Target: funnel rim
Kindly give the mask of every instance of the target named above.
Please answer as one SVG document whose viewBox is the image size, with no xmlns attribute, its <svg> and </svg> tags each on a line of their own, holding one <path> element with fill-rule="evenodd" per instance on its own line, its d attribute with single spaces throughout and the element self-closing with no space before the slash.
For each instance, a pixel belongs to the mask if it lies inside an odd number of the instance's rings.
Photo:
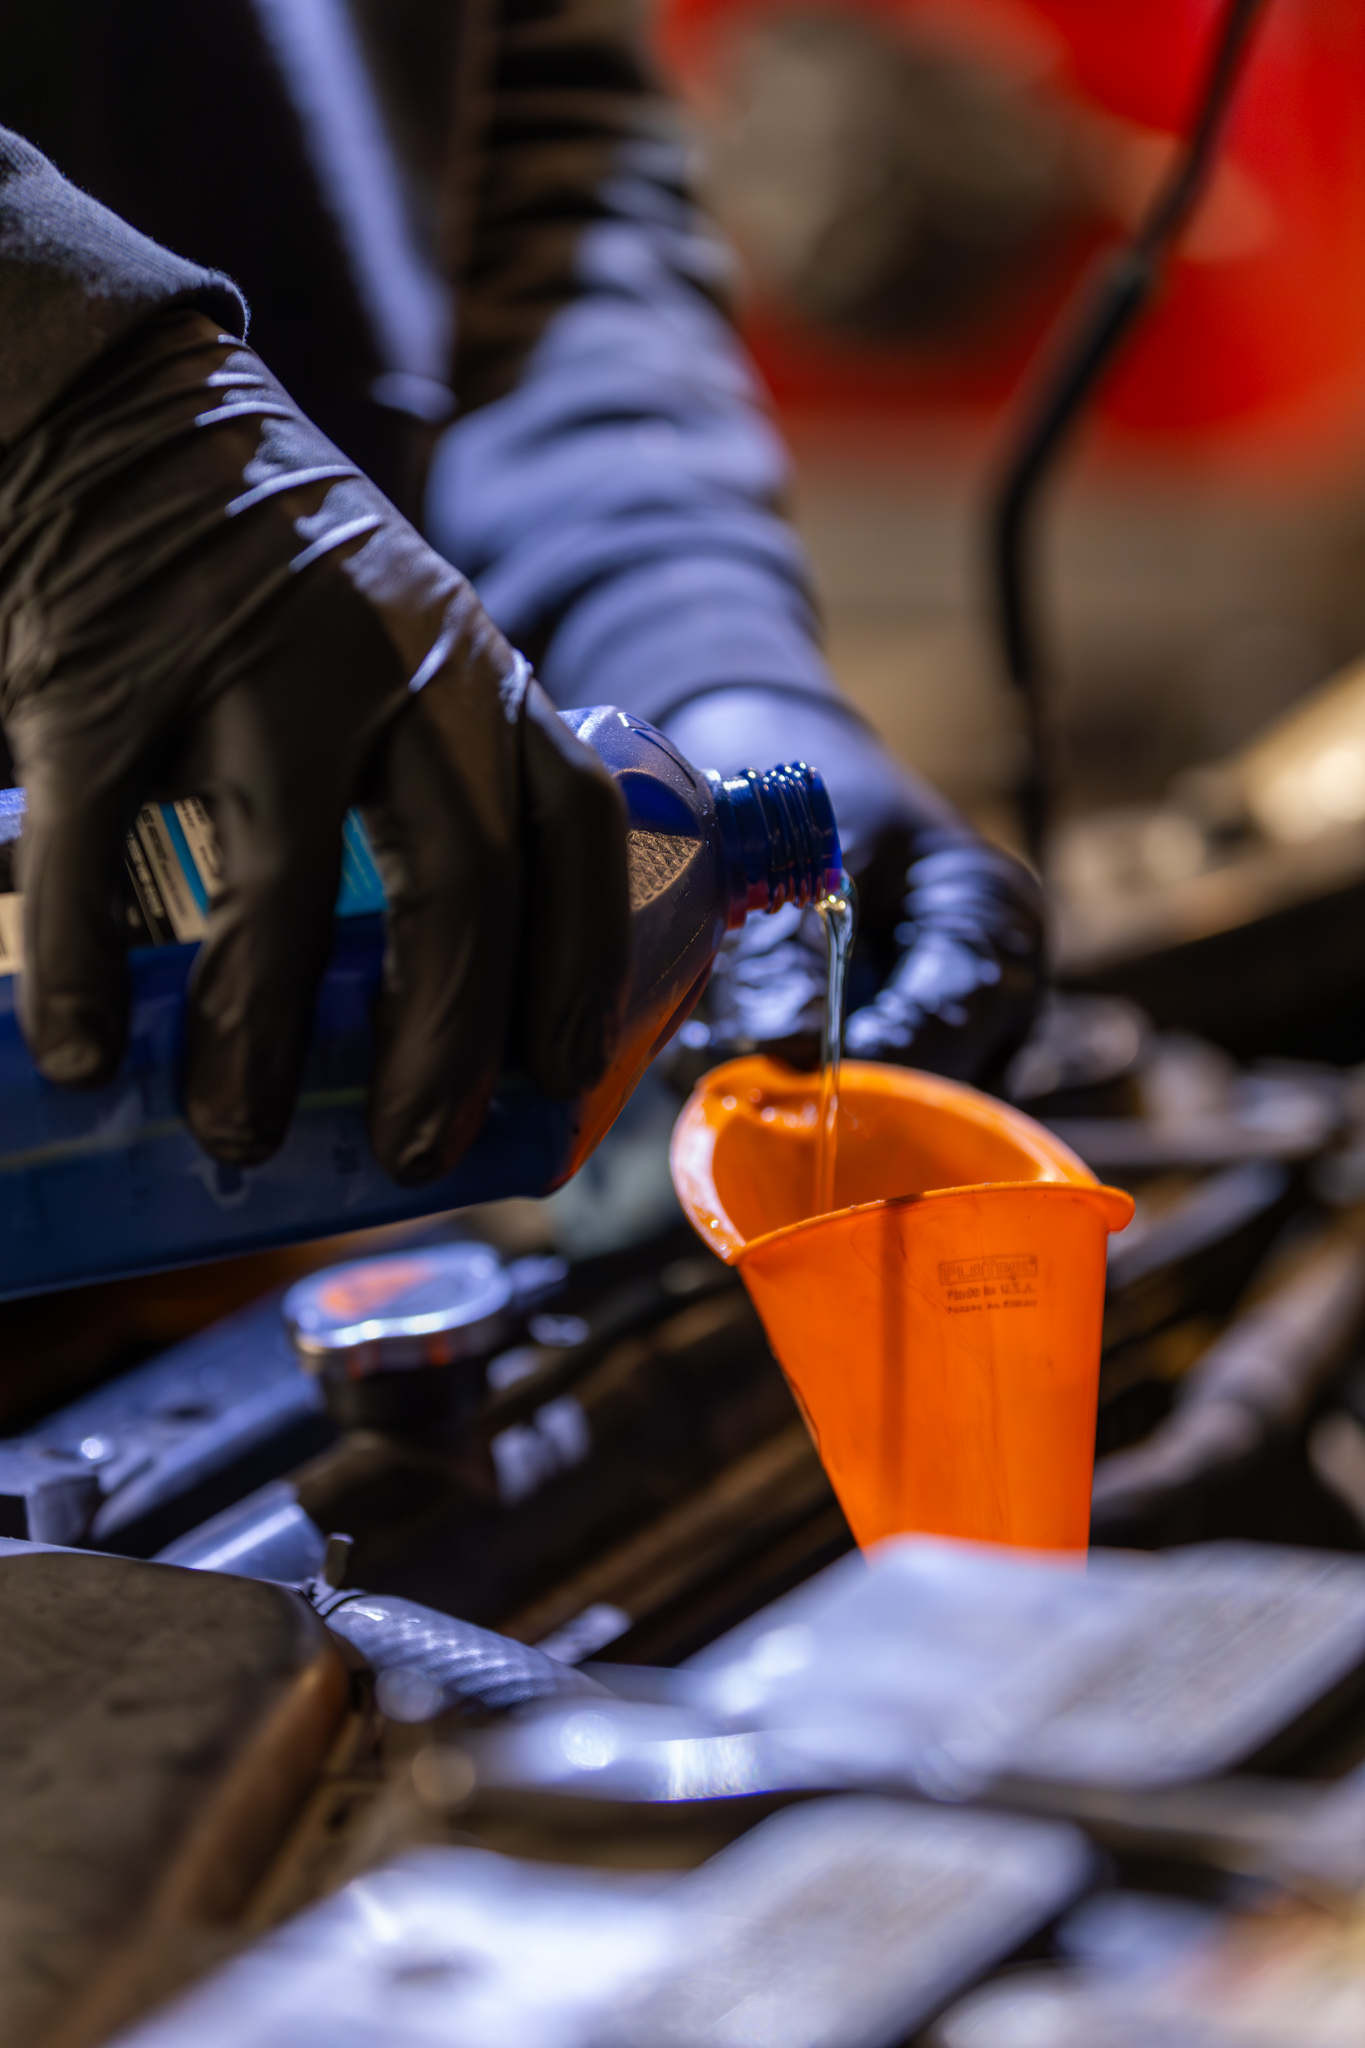
<svg viewBox="0 0 1365 2048">
<path fill-rule="evenodd" d="M 753 1252 L 834 1221 L 878 1211 L 904 1208 L 955 1197 L 977 1197 L 999 1193 L 1024 1192 L 1048 1195 L 1069 1195 L 1093 1201 L 1097 1197 L 1109 1198 L 1099 1205 L 1113 1213 L 1120 1206 L 1125 1212 L 1122 1222 L 1114 1221 L 1107 1226 L 1111 1233 L 1124 1229 L 1134 1213 L 1135 1201 L 1127 1191 L 1096 1181 L 1088 1182 L 1060 1180 L 1022 1180 L 969 1183 L 884 1197 L 813 1215 L 744 1241 L 730 1262 L 738 1267 Z"/>
<path fill-rule="evenodd" d="M 747 1240 L 723 1209 L 713 1179 L 714 1150 L 721 1131 L 714 1110 L 725 1096 L 749 1093 L 755 1084 L 782 1094 L 803 1078 L 769 1056 L 746 1055 L 718 1065 L 702 1077 L 677 1117 L 670 1148 L 671 1175 L 685 1214 L 709 1249 L 726 1264 L 737 1265 L 750 1248 L 858 1209 L 884 1208 L 892 1203 L 995 1188 L 1071 1187 L 1092 1193 L 1102 1187 L 1096 1175 L 1063 1140 L 1015 1106 L 1000 1101 L 965 1083 L 886 1062 L 845 1060 L 845 1085 L 868 1082 L 877 1090 L 916 1098 L 926 1107 L 949 1109 L 972 1120 L 1006 1124 L 1022 1156 L 1035 1162 L 1039 1172 L 1010 1181 L 952 1184 L 943 1188 L 914 1190 L 808 1216 Z M 1112 1231 L 1124 1228 L 1134 1212 L 1132 1200 L 1124 1191 L 1107 1187 Z"/>
</svg>

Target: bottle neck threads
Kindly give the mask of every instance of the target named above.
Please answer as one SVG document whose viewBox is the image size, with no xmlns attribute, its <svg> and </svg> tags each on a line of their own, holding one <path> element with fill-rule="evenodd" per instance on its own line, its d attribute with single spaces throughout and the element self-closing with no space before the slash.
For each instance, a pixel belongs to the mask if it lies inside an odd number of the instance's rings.
<svg viewBox="0 0 1365 2048">
<path fill-rule="evenodd" d="M 715 801 L 732 882 L 729 928 L 739 927 L 752 912 L 770 913 L 789 903 L 805 906 L 840 888 L 842 861 L 837 828 L 829 797 L 820 774 L 801 762 L 724 778 L 712 771 L 707 776 Z"/>
</svg>

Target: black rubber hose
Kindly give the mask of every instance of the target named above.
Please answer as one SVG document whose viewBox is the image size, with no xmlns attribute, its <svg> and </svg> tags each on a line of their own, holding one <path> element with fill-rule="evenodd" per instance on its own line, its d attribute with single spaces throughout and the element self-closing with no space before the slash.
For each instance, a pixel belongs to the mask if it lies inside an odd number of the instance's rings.
<svg viewBox="0 0 1365 2048">
<path fill-rule="evenodd" d="M 1204 191 L 1263 0 L 1229 0 L 1217 32 L 1187 143 L 1132 240 L 1117 253 L 1105 255 L 1077 288 L 1046 345 L 1044 364 L 1025 406 L 992 508 L 991 530 L 998 627 L 1006 671 L 1022 699 L 1026 724 L 1025 767 L 1016 791 L 1026 846 L 1036 865 L 1042 866 L 1055 793 L 1056 753 L 1053 714 L 1037 628 L 1030 544 L 1040 490 L 1079 414 L 1157 288 L 1166 260 Z"/>
</svg>

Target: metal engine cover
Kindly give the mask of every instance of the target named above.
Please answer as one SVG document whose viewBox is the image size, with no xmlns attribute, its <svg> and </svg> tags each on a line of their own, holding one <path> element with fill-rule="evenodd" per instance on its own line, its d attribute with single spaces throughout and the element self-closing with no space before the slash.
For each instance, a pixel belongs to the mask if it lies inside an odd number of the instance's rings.
<svg viewBox="0 0 1365 2048">
<path fill-rule="evenodd" d="M 300 1598 L 274 1585 L 105 1556 L 3 1544 L 0 1561 L 0 2040 L 37 2048 L 85 2048 L 220 1955 L 242 1907 L 330 1748 L 349 1700 L 349 1677 L 326 1631 Z"/>
</svg>

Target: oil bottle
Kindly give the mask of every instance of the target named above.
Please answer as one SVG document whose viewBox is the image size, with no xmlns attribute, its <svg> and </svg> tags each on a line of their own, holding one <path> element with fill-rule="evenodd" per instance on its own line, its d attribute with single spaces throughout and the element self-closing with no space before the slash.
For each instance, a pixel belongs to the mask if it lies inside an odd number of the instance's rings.
<svg viewBox="0 0 1365 2048">
<path fill-rule="evenodd" d="M 802 763 L 727 778 L 692 767 L 660 731 L 610 706 L 563 714 L 611 771 L 627 804 L 633 966 L 618 1056 L 599 1086 L 578 1100 L 553 1101 L 508 1072 L 474 1144 L 454 1172 L 418 1191 L 399 1189 L 374 1161 L 365 1136 L 366 1089 L 372 1050 L 370 1016 L 383 958 L 383 895 L 359 818 L 348 819 L 334 953 L 319 996 L 315 1031 L 294 1119 L 280 1152 L 257 1168 L 225 1167 L 200 1150 L 180 1115 L 178 1088 L 186 982 L 216 884 L 216 852 L 207 818 L 194 802 L 146 807 L 129 833 L 127 858 L 132 994 L 129 1049 L 116 1080 L 95 1092 L 66 1091 L 42 1079 L 18 1029 L 15 996 L 19 918 L 6 858 L 22 825 L 22 791 L 0 791 L 0 1298 L 341 1232 L 514 1195 L 543 1195 L 567 1179 L 600 1141 L 653 1056 L 685 1019 L 702 992 L 721 938 L 752 914 L 818 901 L 836 885 L 842 863 L 833 813 L 820 775 Z"/>
</svg>

